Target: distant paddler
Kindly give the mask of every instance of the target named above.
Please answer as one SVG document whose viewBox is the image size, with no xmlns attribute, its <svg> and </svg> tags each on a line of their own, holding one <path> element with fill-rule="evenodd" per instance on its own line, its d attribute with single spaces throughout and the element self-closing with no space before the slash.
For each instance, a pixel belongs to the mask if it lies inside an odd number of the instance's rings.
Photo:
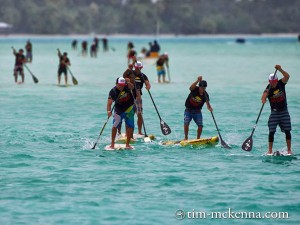
<svg viewBox="0 0 300 225">
<path fill-rule="evenodd" d="M 291 147 L 291 121 L 290 116 L 288 111 L 286 95 L 285 86 L 289 79 L 290 75 L 285 71 L 284 71 L 280 65 L 275 65 L 276 70 L 280 71 L 283 76 L 279 81 L 276 73 L 269 75 L 269 83 L 262 95 L 262 104 L 266 103 L 267 97 L 270 103 L 271 111 L 268 122 L 269 132 L 269 146 L 267 154 L 272 154 L 273 143 L 277 125 L 279 125 L 282 132 L 284 132 L 286 137 L 287 151 L 288 154 L 292 154 Z"/>
<path fill-rule="evenodd" d="M 131 83 L 129 78 L 118 77 L 116 81 L 116 86 L 110 90 L 107 103 L 107 109 L 108 119 L 112 114 L 112 103 L 115 102 L 113 118 L 113 124 L 111 136 L 111 143 L 110 148 L 114 150 L 115 144 L 115 140 L 117 132 L 117 128 L 124 118 L 126 127 L 126 138 L 127 136 L 126 145 L 126 149 L 132 149 L 132 146 L 130 144 L 130 140 L 133 135 L 134 125 L 134 108 L 133 110 L 134 101 L 133 97 L 131 93 L 135 86 Z"/>
<path fill-rule="evenodd" d="M 15 56 L 15 63 L 14 70 L 13 74 L 15 79 L 15 83 L 24 83 L 25 79 L 24 70 L 23 66 L 26 62 L 26 58 L 24 54 L 24 50 L 23 49 L 19 49 L 18 53 L 13 47 L 13 53 Z M 18 82 L 18 74 L 19 76 L 20 74 L 22 82 Z"/>
<path fill-rule="evenodd" d="M 129 64 L 135 60 L 132 60 L 136 57 L 137 53 L 134 48 L 134 44 L 132 42 L 128 42 L 127 47 L 127 57 L 128 61 L 127 59 L 127 64 Z"/>
<path fill-rule="evenodd" d="M 200 139 L 202 133 L 203 125 L 203 119 L 201 110 L 205 102 L 207 106 L 207 107 L 210 112 L 214 111 L 213 110 L 209 102 L 209 96 L 207 92 L 206 93 L 207 82 L 204 80 L 202 80 L 202 76 L 198 76 L 197 80 L 193 83 L 191 85 L 189 89 L 190 89 L 190 93 L 187 98 L 185 104 L 186 110 L 185 108 L 184 119 L 184 133 L 185 135 L 184 140 L 188 140 L 189 126 L 191 120 L 193 119 L 196 124 L 197 124 L 198 128 L 197 133 L 197 138 L 195 139 Z"/>
<path fill-rule="evenodd" d="M 169 68 L 169 59 L 168 54 L 166 51 L 164 54 L 160 55 L 157 61 L 156 62 L 156 66 L 158 79 L 158 83 L 161 83 L 161 76 L 162 78 L 162 82 L 165 83 L 167 82 L 165 78 L 166 76 L 166 70 L 164 65 L 166 65 L 167 68 Z"/>
<path fill-rule="evenodd" d="M 61 81 L 61 77 L 62 73 L 64 73 L 65 81 L 65 85 L 68 85 L 68 80 L 67 67 L 71 65 L 69 58 L 66 56 L 68 55 L 67 52 L 64 52 L 62 55 L 61 52 L 59 50 L 60 49 L 57 49 L 58 51 L 59 62 L 58 71 L 58 85 L 60 85 Z"/>
</svg>

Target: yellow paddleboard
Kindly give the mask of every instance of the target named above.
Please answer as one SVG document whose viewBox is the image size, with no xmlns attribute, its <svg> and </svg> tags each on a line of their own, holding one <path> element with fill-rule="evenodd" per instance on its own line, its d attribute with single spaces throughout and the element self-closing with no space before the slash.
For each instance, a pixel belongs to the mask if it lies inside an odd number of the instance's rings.
<svg viewBox="0 0 300 225">
<path fill-rule="evenodd" d="M 217 136 L 213 136 L 215 137 L 205 138 L 195 139 L 191 140 L 173 141 L 166 141 L 162 142 L 162 145 L 175 145 L 177 144 L 183 146 L 193 146 L 208 145 L 217 144 L 219 140 L 219 137 Z"/>
</svg>

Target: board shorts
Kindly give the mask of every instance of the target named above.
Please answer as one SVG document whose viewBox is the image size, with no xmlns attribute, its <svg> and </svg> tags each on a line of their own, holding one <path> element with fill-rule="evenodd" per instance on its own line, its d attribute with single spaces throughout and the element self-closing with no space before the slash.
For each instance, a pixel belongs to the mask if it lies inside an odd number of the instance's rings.
<svg viewBox="0 0 300 225">
<path fill-rule="evenodd" d="M 143 112 L 142 101 L 142 99 L 138 100 L 136 100 L 136 104 L 134 104 L 134 112 L 138 113 L 139 112 Z"/>
<path fill-rule="evenodd" d="M 19 72 L 22 76 L 24 74 L 23 67 L 22 65 L 15 65 L 14 70 L 14 75 L 15 77 L 18 73 Z"/>
<path fill-rule="evenodd" d="M 28 59 L 32 60 L 32 52 L 28 52 L 27 51 L 26 56 L 27 61 Z"/>
<path fill-rule="evenodd" d="M 160 76 L 167 74 L 166 73 L 164 66 L 158 66 L 156 67 L 157 69 L 157 75 Z"/>
<path fill-rule="evenodd" d="M 198 127 L 203 127 L 203 119 L 201 110 L 194 110 L 186 109 L 184 113 L 184 125 L 189 125 L 191 120 L 193 119 L 194 120 Z"/>
<path fill-rule="evenodd" d="M 117 128 L 122 122 L 123 118 L 125 120 L 125 124 L 130 128 L 134 128 L 134 114 L 133 105 L 132 105 L 124 112 L 120 114 L 114 113 L 113 126 Z"/>
<path fill-rule="evenodd" d="M 59 67 L 58 72 L 58 76 L 62 76 L 61 75 L 63 72 L 66 76 L 67 74 L 67 68 L 65 67 L 63 68 Z"/>
<path fill-rule="evenodd" d="M 268 122 L 269 132 L 276 132 L 276 128 L 278 124 L 282 132 L 287 131 L 291 131 L 291 121 L 290 116 L 288 110 L 284 110 L 282 111 L 271 111 Z"/>
</svg>

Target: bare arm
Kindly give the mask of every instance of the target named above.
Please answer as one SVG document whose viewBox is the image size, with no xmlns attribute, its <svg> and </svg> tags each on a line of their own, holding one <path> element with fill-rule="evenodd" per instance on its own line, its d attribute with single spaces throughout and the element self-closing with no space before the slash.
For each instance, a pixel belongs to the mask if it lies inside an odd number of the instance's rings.
<svg viewBox="0 0 300 225">
<path fill-rule="evenodd" d="M 111 110 L 111 106 L 113 102 L 113 101 L 110 97 L 107 102 L 107 109 L 108 119 L 112 114 Z"/>
<path fill-rule="evenodd" d="M 198 84 L 198 82 L 202 81 L 202 76 L 198 76 L 197 80 L 193 83 L 192 84 L 189 89 L 192 90 L 194 90 L 195 89 L 197 84 Z"/>
<path fill-rule="evenodd" d="M 280 65 L 276 65 L 275 68 L 282 73 L 283 76 L 282 81 L 282 82 L 286 84 L 288 81 L 290 77 L 290 76 L 287 72 L 282 69 Z"/>
<path fill-rule="evenodd" d="M 148 90 L 150 90 L 151 86 L 149 80 L 145 80 L 145 88 Z"/>
<path fill-rule="evenodd" d="M 261 99 L 263 104 L 267 103 L 266 102 L 266 101 L 268 94 L 269 90 L 267 88 L 263 93 Z"/>
<path fill-rule="evenodd" d="M 132 84 L 129 78 L 125 78 L 127 85 L 130 90 L 133 90 L 134 88 L 134 84 Z"/>
</svg>

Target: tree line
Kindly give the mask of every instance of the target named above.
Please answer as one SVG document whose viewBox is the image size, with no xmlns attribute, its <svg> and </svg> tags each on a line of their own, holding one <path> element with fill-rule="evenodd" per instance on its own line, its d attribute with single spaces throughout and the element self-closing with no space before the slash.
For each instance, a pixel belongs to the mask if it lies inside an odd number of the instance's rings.
<svg viewBox="0 0 300 225">
<path fill-rule="evenodd" d="M 83 0 L 0 0 L 0 22 L 5 22 L 13 25 L 10 33 L 47 34 L 85 34 L 89 33 L 104 34 L 116 34 L 120 33 L 131 34 L 153 34 L 157 33 L 186 34 L 216 34 L 220 33 L 224 34 L 237 33 L 251 34 L 270 33 L 299 33 L 300 9 L 300 0 Z"/>
</svg>

